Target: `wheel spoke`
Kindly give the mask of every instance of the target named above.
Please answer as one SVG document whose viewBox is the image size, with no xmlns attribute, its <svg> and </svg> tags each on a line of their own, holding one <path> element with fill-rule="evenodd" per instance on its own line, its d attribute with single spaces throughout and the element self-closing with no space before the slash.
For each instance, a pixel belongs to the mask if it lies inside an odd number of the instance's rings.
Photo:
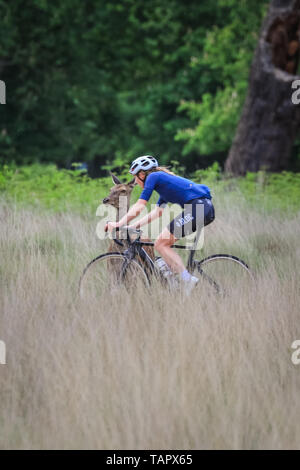
<svg viewBox="0 0 300 470">
<path fill-rule="evenodd" d="M 79 283 L 79 293 L 81 297 L 87 298 L 94 297 L 99 298 L 100 296 L 115 293 L 125 289 L 128 291 L 135 289 L 140 285 L 149 285 L 148 277 L 143 268 L 136 260 L 128 260 L 123 254 L 104 254 L 92 261 L 85 269 Z"/>
<path fill-rule="evenodd" d="M 201 275 L 203 279 L 207 281 L 215 290 L 218 294 L 219 293 L 221 292 L 221 288 L 219 284 L 210 276 L 205 272 L 203 270 L 199 264 L 198 269 L 198 271 Z"/>
<path fill-rule="evenodd" d="M 253 279 L 253 277 L 247 265 L 243 261 L 236 257 L 228 255 L 214 255 L 201 261 L 195 261 L 194 270 L 195 275 L 199 273 L 204 283 L 211 286 L 215 292 L 224 295 L 246 288 Z"/>
</svg>

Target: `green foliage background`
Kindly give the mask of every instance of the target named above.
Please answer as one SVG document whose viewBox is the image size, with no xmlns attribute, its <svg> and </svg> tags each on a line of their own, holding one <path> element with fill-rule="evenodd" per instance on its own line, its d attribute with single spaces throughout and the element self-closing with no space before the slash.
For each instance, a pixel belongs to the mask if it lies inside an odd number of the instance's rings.
<svg viewBox="0 0 300 470">
<path fill-rule="evenodd" d="M 0 197 L 25 207 L 31 206 L 43 211 L 77 213 L 87 217 L 95 217 L 97 207 L 102 203 L 102 199 L 108 195 L 113 183 L 111 177 L 104 177 L 94 180 L 80 170 L 57 170 L 55 165 L 32 164 L 23 166 L 9 165 L 0 165 Z M 218 163 L 214 163 L 210 168 L 196 171 L 190 175 L 195 182 L 207 184 L 211 189 L 212 195 L 221 207 L 225 193 L 227 201 L 231 195 L 233 209 L 237 200 L 244 198 L 247 202 L 247 206 L 254 207 L 257 212 L 276 213 L 285 222 L 288 216 L 292 215 L 300 209 L 300 173 L 284 172 L 277 174 L 268 174 L 264 172 L 248 173 L 245 177 L 237 178 L 229 178 L 224 176 Z M 132 202 L 136 201 L 140 195 L 141 189 L 137 186 L 133 189 Z M 151 197 L 150 204 L 156 204 L 158 197 L 155 192 Z M 124 182 L 128 180 L 128 173 L 126 169 L 123 175 L 119 175 Z M 177 162 L 173 162 L 173 171 L 180 169 Z"/>
<path fill-rule="evenodd" d="M 140 154 L 152 153 L 158 156 L 163 164 L 175 159 L 190 171 L 211 165 L 215 160 L 222 164 L 230 147 L 247 89 L 249 69 L 259 34 L 260 28 L 269 0 L 188 0 L 152 1 L 136 0 L 92 0 L 85 2 L 78 0 L 33 0 L 26 2 L 0 0 L 1 27 L 0 34 L 0 78 L 7 83 L 7 105 L 1 106 L 0 125 L 0 158 L 6 162 L 13 161 L 20 164 L 35 162 L 51 162 L 68 168 L 73 161 L 91 162 L 96 174 L 104 175 L 108 167 L 121 170 L 128 161 Z"/>
</svg>

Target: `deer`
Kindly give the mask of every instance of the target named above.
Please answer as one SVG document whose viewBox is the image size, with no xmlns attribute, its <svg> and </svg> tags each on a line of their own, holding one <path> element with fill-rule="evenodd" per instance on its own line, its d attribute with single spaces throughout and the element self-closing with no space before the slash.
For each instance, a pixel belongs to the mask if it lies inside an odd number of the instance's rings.
<svg viewBox="0 0 300 470">
<path fill-rule="evenodd" d="M 131 194 L 133 189 L 136 184 L 134 177 L 129 183 L 122 183 L 114 174 L 110 172 L 114 185 L 111 189 L 109 195 L 103 199 L 102 203 L 110 205 L 116 209 L 116 221 L 120 221 L 120 198 L 123 198 L 122 204 L 123 206 L 124 196 L 126 199 L 126 212 L 128 212 L 130 205 Z M 108 252 L 115 252 L 117 251 L 121 253 L 127 249 L 126 245 L 121 246 L 112 240 L 109 245 Z M 151 246 L 144 246 L 144 249 L 152 260 L 154 263 L 155 259 L 154 248 Z M 141 241 L 147 242 L 152 240 L 145 238 L 141 238 Z M 144 263 L 142 259 L 138 258 L 139 263 L 144 266 Z M 123 212 L 122 216 L 125 214 Z M 118 232 L 116 237 L 118 237 Z"/>
</svg>

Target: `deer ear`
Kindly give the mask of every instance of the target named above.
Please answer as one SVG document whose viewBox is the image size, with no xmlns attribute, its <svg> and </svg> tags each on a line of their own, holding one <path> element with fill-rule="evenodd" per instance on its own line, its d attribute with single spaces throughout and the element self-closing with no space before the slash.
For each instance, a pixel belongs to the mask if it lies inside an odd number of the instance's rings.
<svg viewBox="0 0 300 470">
<path fill-rule="evenodd" d="M 133 188 L 137 183 L 135 183 L 135 178 L 134 178 L 129 182 L 128 181 L 127 185 Z"/>
<path fill-rule="evenodd" d="M 121 184 L 121 182 L 111 171 L 110 174 L 115 185 L 120 184 Z"/>
</svg>

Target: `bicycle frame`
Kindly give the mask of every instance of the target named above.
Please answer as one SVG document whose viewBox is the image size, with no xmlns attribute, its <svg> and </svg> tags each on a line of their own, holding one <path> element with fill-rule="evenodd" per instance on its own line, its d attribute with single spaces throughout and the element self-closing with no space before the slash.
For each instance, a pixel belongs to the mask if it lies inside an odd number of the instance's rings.
<svg viewBox="0 0 300 470">
<path fill-rule="evenodd" d="M 123 253 L 129 260 L 133 259 L 137 256 L 140 256 L 143 261 L 149 269 L 152 274 L 154 273 L 156 269 L 153 261 L 152 260 L 143 248 L 143 246 L 154 246 L 154 242 L 146 242 L 140 241 L 141 231 L 138 230 L 134 233 L 138 233 L 138 238 L 132 241 L 127 230 L 127 239 L 128 247 Z M 196 249 L 201 232 L 202 227 L 197 230 L 192 249 L 191 248 L 186 267 L 188 271 L 192 271 L 194 261 L 194 257 Z M 185 246 L 173 244 L 170 248 L 183 249 L 187 249 L 187 247 Z M 121 246 L 124 246 L 122 242 L 118 239 L 114 237 L 114 241 Z"/>
<path fill-rule="evenodd" d="M 152 276 L 164 279 L 155 263 L 145 250 L 143 246 L 154 246 L 154 242 L 142 241 L 140 239 L 142 234 L 141 230 L 128 229 L 124 227 L 120 230 L 126 229 L 126 237 L 123 242 L 118 238 L 114 234 L 112 240 L 117 244 L 123 247 L 124 250 L 106 253 L 98 256 L 88 263 L 81 276 L 79 283 L 79 292 L 85 275 L 90 266 L 104 257 L 117 256 L 124 260 L 120 272 L 120 280 L 122 280 L 126 274 L 128 266 L 137 256 L 143 261 L 142 266 L 137 259 L 134 262 L 139 264 L 147 277 L 150 285 Z M 221 293 L 226 294 L 223 285 L 219 283 L 219 279 L 208 274 L 210 270 L 206 271 L 206 266 L 224 259 L 234 263 L 245 269 L 252 280 L 256 280 L 255 279 L 248 266 L 243 260 L 232 255 L 224 254 L 217 254 L 211 255 L 201 260 L 195 260 L 194 257 L 202 228 L 198 227 L 192 248 L 185 246 L 174 244 L 171 248 L 182 249 L 187 249 L 190 251 L 187 263 L 186 268 L 192 275 L 195 270 L 214 288 L 216 293 Z M 134 240 L 130 238 L 130 233 L 138 234 Z M 225 274 L 227 280 L 227 270 Z M 226 262 L 226 270 L 228 265 Z"/>
</svg>

